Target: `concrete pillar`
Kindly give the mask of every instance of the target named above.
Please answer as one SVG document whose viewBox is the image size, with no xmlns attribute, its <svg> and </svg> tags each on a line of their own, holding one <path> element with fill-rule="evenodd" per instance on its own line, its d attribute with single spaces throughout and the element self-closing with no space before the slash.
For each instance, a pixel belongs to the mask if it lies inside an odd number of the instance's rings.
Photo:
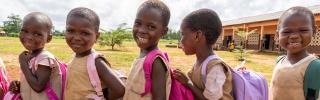
<svg viewBox="0 0 320 100">
<path fill-rule="evenodd" d="M 261 26 L 260 34 L 260 38 L 259 42 L 260 40 L 259 46 L 259 50 L 262 49 L 262 46 L 264 34 L 263 35 L 264 31 L 264 26 Z"/>
</svg>

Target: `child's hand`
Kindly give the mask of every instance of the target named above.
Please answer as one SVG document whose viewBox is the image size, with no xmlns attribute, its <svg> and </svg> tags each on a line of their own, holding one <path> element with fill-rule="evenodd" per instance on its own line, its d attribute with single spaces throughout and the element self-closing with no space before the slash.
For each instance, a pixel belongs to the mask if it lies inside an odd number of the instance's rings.
<svg viewBox="0 0 320 100">
<path fill-rule="evenodd" d="M 173 72 L 174 77 L 179 81 L 182 85 L 187 86 L 190 81 L 190 79 L 185 75 L 187 74 L 183 73 L 180 69 L 175 69 Z"/>
<path fill-rule="evenodd" d="M 31 52 L 27 51 L 23 51 L 19 56 L 19 62 L 24 64 L 28 64 L 28 61 L 31 60 L 32 56 L 31 58 Z"/>
<path fill-rule="evenodd" d="M 20 91 L 20 81 L 14 80 L 13 82 L 12 80 L 9 86 L 9 91 L 11 91 L 15 93 L 19 93 Z"/>
</svg>

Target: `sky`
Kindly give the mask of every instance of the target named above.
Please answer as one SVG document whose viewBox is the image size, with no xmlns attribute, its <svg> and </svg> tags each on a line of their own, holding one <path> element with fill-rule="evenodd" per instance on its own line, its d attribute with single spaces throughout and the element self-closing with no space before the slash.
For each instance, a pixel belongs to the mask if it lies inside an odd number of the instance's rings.
<svg viewBox="0 0 320 100">
<path fill-rule="evenodd" d="M 2 26 L 4 21 L 8 20 L 7 17 L 12 14 L 19 15 L 21 19 L 29 13 L 34 12 L 41 12 L 49 16 L 53 22 L 55 29 L 62 31 L 65 27 L 66 18 L 69 11 L 77 7 L 85 7 L 91 9 L 97 13 L 100 18 L 100 28 L 108 30 L 117 28 L 119 24 L 124 23 L 128 23 L 127 27 L 131 28 L 134 22 L 135 16 L 138 8 L 140 4 L 146 0 L 0 0 L 1 4 L 0 9 L 0 25 Z M 232 20 L 244 17 L 252 16 L 275 12 L 282 11 L 294 6 L 303 6 L 307 7 L 311 6 L 320 5 L 320 0 L 162 0 L 169 8 L 171 12 L 171 16 L 169 24 L 169 28 L 171 28 L 175 30 L 179 30 L 181 21 L 186 15 L 193 11 L 203 8 L 208 8 L 216 11 L 222 21 Z"/>
</svg>

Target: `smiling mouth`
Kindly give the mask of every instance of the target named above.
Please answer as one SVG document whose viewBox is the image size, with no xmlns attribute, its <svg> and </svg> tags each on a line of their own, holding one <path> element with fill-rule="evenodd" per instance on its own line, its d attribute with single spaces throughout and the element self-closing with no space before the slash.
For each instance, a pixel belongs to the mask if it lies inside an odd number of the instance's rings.
<svg viewBox="0 0 320 100">
<path fill-rule="evenodd" d="M 25 46 L 33 46 L 33 43 L 25 42 L 24 41 Z"/>
<path fill-rule="evenodd" d="M 72 43 L 73 46 L 77 47 L 81 47 L 83 45 L 81 44 Z"/>
<path fill-rule="evenodd" d="M 137 39 L 139 42 L 140 43 L 144 43 L 148 42 L 148 39 L 140 37 L 137 37 Z"/>
<path fill-rule="evenodd" d="M 293 45 L 298 45 L 303 43 L 299 42 L 294 42 L 292 43 L 288 43 L 286 44 Z"/>
</svg>

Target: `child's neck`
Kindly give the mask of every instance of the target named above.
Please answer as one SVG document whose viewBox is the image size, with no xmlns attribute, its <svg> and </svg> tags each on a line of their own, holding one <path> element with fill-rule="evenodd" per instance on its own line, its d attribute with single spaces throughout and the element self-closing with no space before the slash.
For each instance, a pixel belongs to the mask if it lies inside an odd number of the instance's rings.
<svg viewBox="0 0 320 100">
<path fill-rule="evenodd" d="M 91 49 L 88 50 L 82 53 L 77 54 L 76 52 L 75 58 L 76 57 L 84 57 L 92 53 L 93 52 L 95 52 L 95 50 L 91 48 Z"/>
<path fill-rule="evenodd" d="M 140 58 L 144 57 L 151 51 L 155 49 L 159 49 L 157 44 L 152 46 L 151 46 L 145 49 L 140 49 L 140 54 L 138 58 Z"/>
<path fill-rule="evenodd" d="M 44 48 L 41 48 L 31 51 L 32 54 L 30 55 L 33 57 L 35 57 L 39 54 L 44 50 Z"/>
<path fill-rule="evenodd" d="M 301 51 L 296 53 L 292 53 L 288 52 L 287 57 L 286 59 L 292 64 L 294 64 L 301 60 L 302 59 L 308 56 L 309 56 L 309 54 L 306 49 L 305 50 L 301 50 Z"/>
<path fill-rule="evenodd" d="M 208 48 L 202 48 L 201 50 L 199 49 L 197 50 L 196 55 L 197 59 L 195 63 L 195 66 L 200 66 L 198 65 L 202 64 L 202 61 L 203 63 L 206 59 L 208 57 L 212 55 L 216 55 L 215 54 L 212 49 L 213 48 L 206 47 Z"/>
</svg>

